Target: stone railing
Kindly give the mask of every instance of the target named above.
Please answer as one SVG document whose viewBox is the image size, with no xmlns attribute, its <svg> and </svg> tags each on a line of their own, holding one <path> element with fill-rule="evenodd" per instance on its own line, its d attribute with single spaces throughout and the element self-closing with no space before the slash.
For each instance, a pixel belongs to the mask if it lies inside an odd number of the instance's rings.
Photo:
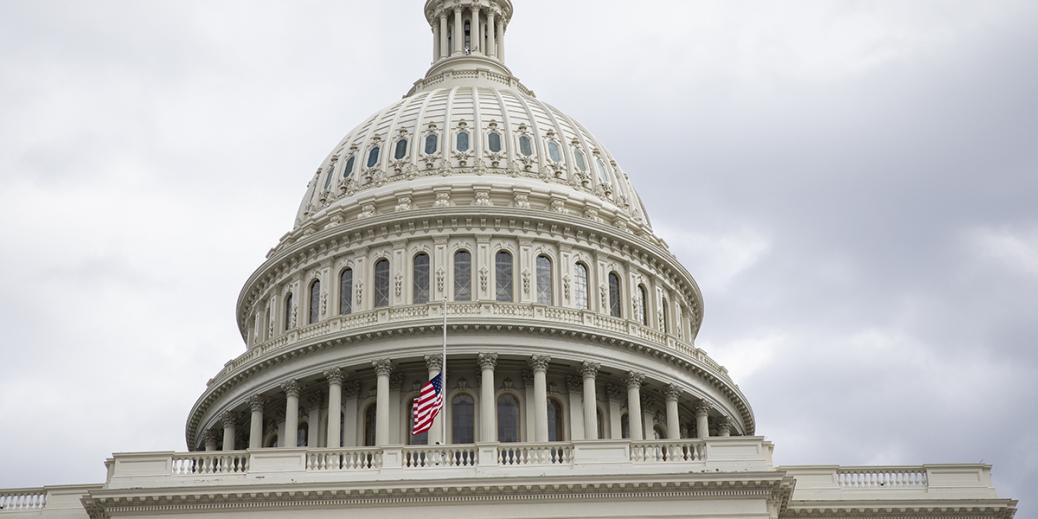
<svg viewBox="0 0 1038 519">
<path fill-rule="evenodd" d="M 662 472 L 771 470 L 772 445 L 759 437 L 733 437 L 702 440 L 650 441 L 607 440 L 541 443 L 490 443 L 470 445 L 423 446 L 400 446 L 330 449 L 264 449 L 230 452 L 191 453 L 139 453 L 117 454 L 109 462 L 109 488 L 123 488 L 191 485 L 210 480 L 223 480 L 240 482 L 325 481 L 330 479 L 369 481 L 411 479 L 431 477 L 471 477 L 500 474 L 537 476 L 552 473 L 595 473 Z"/>
<path fill-rule="evenodd" d="M 511 324 L 516 322 L 534 325 L 561 324 L 586 327 L 629 336 L 664 349 L 685 355 L 722 379 L 734 385 L 726 369 L 712 359 L 702 350 L 679 338 L 642 325 L 636 322 L 578 309 L 531 304 L 487 302 L 448 303 L 448 318 L 467 318 L 471 320 L 506 320 Z M 288 348 L 299 342 L 342 332 L 360 332 L 381 326 L 440 322 L 443 316 L 441 303 L 422 305 L 397 306 L 333 317 L 315 324 L 291 330 L 253 347 L 243 354 L 227 363 L 222 371 L 209 382 L 211 386 L 243 366 Z"/>
<path fill-rule="evenodd" d="M 81 498 L 92 490 L 100 489 L 102 485 L 79 485 L 75 486 L 50 486 L 38 488 L 6 489 L 0 489 L 0 516 L 9 515 L 15 517 L 38 517 L 43 513 L 56 512 L 67 517 L 77 513 L 82 513 Z"/>
<path fill-rule="evenodd" d="M 46 489 L 40 488 L 0 490 L 0 511 L 9 512 L 18 512 L 42 510 L 46 506 L 47 498 L 47 494 Z"/>
<path fill-rule="evenodd" d="M 963 498 L 988 499 L 997 497 L 991 481 L 989 465 L 964 464 L 960 465 L 883 466 L 848 467 L 830 466 L 807 466 L 777 467 L 797 479 L 793 500 L 816 501 L 854 499 L 923 499 L 942 494 L 954 494 Z"/>
</svg>

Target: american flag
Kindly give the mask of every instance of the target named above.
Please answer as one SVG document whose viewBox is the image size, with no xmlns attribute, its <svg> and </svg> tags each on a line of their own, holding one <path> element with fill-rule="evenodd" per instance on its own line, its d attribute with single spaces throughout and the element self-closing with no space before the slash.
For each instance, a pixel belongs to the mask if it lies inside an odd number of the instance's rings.
<svg viewBox="0 0 1038 519">
<path fill-rule="evenodd" d="M 416 436 L 424 433 L 428 431 L 432 428 L 434 420 L 440 411 L 443 404 L 442 389 L 442 374 L 438 374 L 422 386 L 419 395 L 415 398 L 413 406 L 413 424 L 412 435 Z"/>
</svg>

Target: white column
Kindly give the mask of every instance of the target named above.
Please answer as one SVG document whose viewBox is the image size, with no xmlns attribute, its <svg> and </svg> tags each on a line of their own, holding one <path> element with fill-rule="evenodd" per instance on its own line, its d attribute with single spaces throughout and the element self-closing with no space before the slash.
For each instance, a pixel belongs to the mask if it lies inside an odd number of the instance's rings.
<svg viewBox="0 0 1038 519">
<path fill-rule="evenodd" d="M 454 10 L 454 20 L 453 43 L 453 55 L 459 55 L 464 53 L 464 28 L 462 14 L 462 8 L 458 5 Z"/>
<path fill-rule="evenodd" d="M 479 354 L 477 359 L 481 369 L 480 422 L 480 442 L 494 442 L 498 440 L 496 428 L 497 424 L 496 409 L 496 397 L 494 372 L 498 358 L 498 354 Z"/>
<path fill-rule="evenodd" d="M 471 9 L 471 23 L 470 27 L 471 41 L 471 52 L 474 54 L 482 50 L 482 46 L 480 26 L 480 17 L 479 19 L 480 8 L 478 4 L 474 4 Z"/>
<path fill-rule="evenodd" d="M 390 385 L 389 380 L 392 370 L 392 365 L 390 359 L 381 359 L 371 362 L 374 368 L 377 376 L 376 405 L 376 446 L 386 446 L 389 442 L 389 391 Z"/>
<path fill-rule="evenodd" d="M 672 384 L 667 387 L 665 392 L 666 402 L 667 438 L 671 440 L 680 439 L 679 403 L 680 391 L 675 385 Z"/>
<path fill-rule="evenodd" d="M 446 419 L 446 415 L 445 410 L 442 410 L 434 421 L 432 427 L 428 432 L 428 445 L 437 445 L 445 443 L 443 436 L 443 424 Z M 425 361 L 427 366 L 429 379 L 431 380 L 442 372 L 443 358 L 442 354 L 436 354 L 434 355 L 425 355 Z M 413 408 L 408 410 L 413 413 Z M 444 406 L 448 405 L 445 401 Z"/>
<path fill-rule="evenodd" d="M 217 441 L 218 437 L 215 430 L 207 430 L 205 437 L 205 451 L 208 452 L 217 451 Z"/>
<path fill-rule="evenodd" d="M 262 448 L 263 434 L 263 413 L 264 401 L 259 395 L 251 397 L 250 401 L 251 417 L 250 425 L 249 448 L 254 449 Z"/>
<path fill-rule="evenodd" d="M 343 417 L 343 427 L 345 428 L 342 435 L 344 447 L 353 447 L 358 446 L 358 426 L 359 422 L 358 417 L 358 398 L 360 386 L 357 381 L 344 382 L 343 389 L 344 396 Z"/>
<path fill-rule="evenodd" d="M 704 402 L 702 402 L 695 408 L 695 412 L 697 427 L 697 439 L 705 439 L 709 437 L 709 414 L 710 406 Z"/>
<path fill-rule="evenodd" d="M 497 56 L 499 60 L 503 62 L 505 59 L 505 20 L 503 19 L 498 23 L 497 52 Z"/>
<path fill-rule="evenodd" d="M 297 381 L 292 380 L 283 385 L 282 389 L 286 394 L 285 432 L 282 447 L 289 448 L 296 448 L 298 443 L 298 419 L 300 387 Z"/>
<path fill-rule="evenodd" d="M 341 432 L 342 386 L 344 378 L 341 369 L 337 368 L 323 372 L 329 384 L 327 436 L 326 445 L 329 448 L 341 448 Z"/>
<path fill-rule="evenodd" d="M 535 355 L 531 358 L 530 363 L 534 376 L 534 393 L 535 415 L 534 419 L 536 426 L 535 442 L 542 443 L 548 441 L 547 390 L 546 373 L 551 359 L 546 356 Z"/>
<path fill-rule="evenodd" d="M 630 437 L 631 440 L 644 440 L 643 429 L 640 388 L 645 376 L 634 372 L 629 372 L 627 377 L 628 399 L 628 418 Z"/>
<path fill-rule="evenodd" d="M 622 401 L 625 396 L 623 388 L 617 385 L 609 384 L 606 389 L 607 393 L 609 409 L 609 439 L 618 440 L 622 439 Z"/>
<path fill-rule="evenodd" d="M 446 13 L 442 13 L 439 18 L 439 58 L 444 58 L 448 57 L 450 53 L 448 33 L 448 22 Z"/>
<path fill-rule="evenodd" d="M 223 431 L 223 446 L 222 450 L 227 451 L 232 451 L 236 449 L 235 441 L 236 433 L 236 415 L 230 412 L 226 412 L 222 417 Z"/>
<path fill-rule="evenodd" d="M 583 380 L 583 409 L 584 431 L 584 438 L 588 440 L 598 440 L 597 402 L 596 379 L 600 366 L 598 363 L 583 362 L 581 372 Z"/>
<path fill-rule="evenodd" d="M 496 57 L 497 52 L 496 35 L 497 30 L 496 27 L 495 14 L 492 9 L 488 12 L 487 29 L 487 45 L 486 54 L 491 57 Z"/>
<path fill-rule="evenodd" d="M 433 63 L 439 59 L 440 51 L 440 44 L 439 25 L 437 24 L 432 26 L 433 44 Z"/>
</svg>

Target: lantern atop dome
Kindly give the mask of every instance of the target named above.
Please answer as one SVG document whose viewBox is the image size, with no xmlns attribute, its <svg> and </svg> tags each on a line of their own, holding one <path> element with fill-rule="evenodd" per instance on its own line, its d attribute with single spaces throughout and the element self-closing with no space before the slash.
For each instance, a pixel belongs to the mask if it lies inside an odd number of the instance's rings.
<svg viewBox="0 0 1038 519">
<path fill-rule="evenodd" d="M 505 35 L 514 10 L 510 0 L 427 0 L 424 13 L 433 33 L 433 63 L 426 76 L 426 80 L 449 72 L 470 71 L 484 71 L 511 77 L 511 72 L 505 65 Z"/>
</svg>

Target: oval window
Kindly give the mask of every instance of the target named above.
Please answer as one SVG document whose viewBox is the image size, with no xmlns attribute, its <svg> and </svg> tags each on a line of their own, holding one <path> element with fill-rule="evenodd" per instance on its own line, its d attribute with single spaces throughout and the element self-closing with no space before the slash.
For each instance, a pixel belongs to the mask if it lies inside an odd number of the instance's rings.
<svg viewBox="0 0 1038 519">
<path fill-rule="evenodd" d="M 397 141 L 394 156 L 395 160 L 401 160 L 405 158 L 407 154 L 408 140 L 406 139 L 401 139 Z"/>
<path fill-rule="evenodd" d="M 562 162 L 561 149 L 557 141 L 548 141 L 548 146 L 549 158 L 554 162 L 558 163 Z"/>
<path fill-rule="evenodd" d="M 574 156 L 576 164 L 577 169 L 582 172 L 587 171 L 587 163 L 586 158 L 583 151 L 579 149 L 574 149 Z"/>
<path fill-rule="evenodd" d="M 527 135 L 522 135 L 519 139 L 519 145 L 521 154 L 527 157 L 532 157 L 533 153 L 532 139 Z"/>
<path fill-rule="evenodd" d="M 369 151 L 369 155 L 367 163 L 367 167 L 371 168 L 376 166 L 378 164 L 380 156 L 380 146 L 376 146 Z"/>
<path fill-rule="evenodd" d="M 596 167 L 599 178 L 600 183 L 606 185 L 611 185 L 611 179 L 609 178 L 608 171 L 604 163 L 601 158 L 596 158 Z"/>
<path fill-rule="evenodd" d="M 352 175 L 355 163 L 355 156 L 351 156 L 347 161 L 344 168 L 343 177 L 348 179 Z"/>
<path fill-rule="evenodd" d="M 457 151 L 462 152 L 468 152 L 470 145 L 470 137 L 468 131 L 463 131 L 458 133 L 457 138 Z"/>
<path fill-rule="evenodd" d="M 424 151 L 426 155 L 431 155 L 436 153 L 438 149 L 438 136 L 435 134 L 428 134 L 425 139 L 425 149 Z"/>
<path fill-rule="evenodd" d="M 491 132 L 488 136 L 488 145 L 491 152 L 496 153 L 501 152 L 502 148 L 502 143 L 501 134 L 497 132 Z"/>
</svg>

